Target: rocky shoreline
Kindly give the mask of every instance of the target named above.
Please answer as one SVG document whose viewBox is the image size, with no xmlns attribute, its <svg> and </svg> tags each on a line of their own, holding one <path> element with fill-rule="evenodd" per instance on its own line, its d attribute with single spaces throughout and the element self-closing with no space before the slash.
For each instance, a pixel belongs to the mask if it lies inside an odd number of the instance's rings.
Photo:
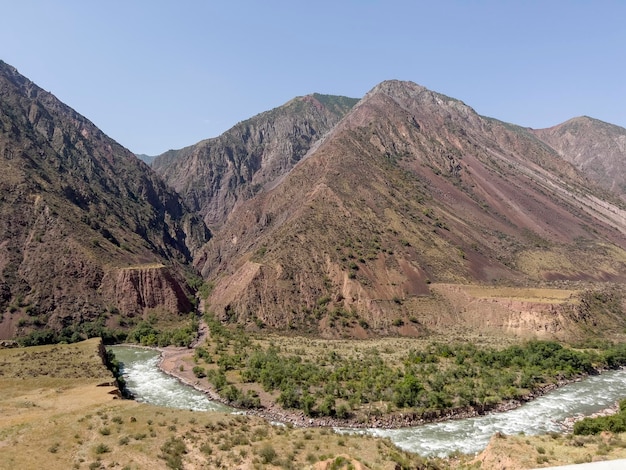
<svg viewBox="0 0 626 470">
<path fill-rule="evenodd" d="M 589 415 L 578 414 L 574 416 L 565 419 L 561 424 L 563 431 L 569 433 L 573 432 L 573 429 L 576 422 L 580 421 L 585 418 L 591 418 L 604 417 L 614 415 L 619 412 L 619 403 L 616 403 L 612 406 L 604 409 Z"/>
<path fill-rule="evenodd" d="M 487 414 L 508 411 L 512 410 L 557 388 L 567 384 L 582 380 L 584 376 L 569 380 L 563 380 L 553 384 L 548 384 L 518 400 L 510 400 L 490 406 L 457 408 L 439 412 L 422 413 L 400 412 L 377 416 L 371 416 L 366 419 L 353 418 L 341 419 L 330 417 L 308 417 L 300 410 L 286 410 L 275 404 L 262 408 L 240 410 L 247 414 L 261 417 L 269 421 L 303 427 L 326 427 L 356 429 L 374 428 L 389 429 L 408 427 L 449 420 L 470 418 Z M 158 365 L 161 371 L 185 384 L 194 388 L 204 393 L 212 400 L 233 408 L 231 403 L 223 398 L 211 387 L 201 384 L 191 371 L 181 366 L 183 358 L 188 356 L 190 350 L 186 348 L 157 348 L 161 355 Z M 570 432 L 574 422 L 585 417 L 581 416 L 572 418 L 563 424 L 564 431 Z M 609 413 L 615 407 L 602 411 Z"/>
</svg>

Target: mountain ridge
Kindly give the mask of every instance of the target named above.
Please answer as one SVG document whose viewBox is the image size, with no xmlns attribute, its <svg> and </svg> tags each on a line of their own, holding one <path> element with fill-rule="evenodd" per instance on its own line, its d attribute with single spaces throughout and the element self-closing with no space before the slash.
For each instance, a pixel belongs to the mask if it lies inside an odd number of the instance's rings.
<svg viewBox="0 0 626 470">
<path fill-rule="evenodd" d="M 502 282 L 513 285 L 547 285 L 560 279 L 571 282 L 624 281 L 625 220 L 619 208 L 609 202 L 596 200 L 584 176 L 528 130 L 481 117 L 471 107 L 408 82 L 390 81 L 376 86 L 334 127 L 308 157 L 300 161 L 277 186 L 235 208 L 221 231 L 204 248 L 194 264 L 216 285 L 208 303 L 220 318 L 252 324 L 259 323 L 279 328 L 289 325 L 327 334 L 365 334 L 363 324 L 381 333 L 399 332 L 420 334 L 432 327 L 427 308 L 449 317 L 455 309 L 442 296 L 440 285 Z M 336 328 L 338 311 L 347 316 L 345 329 Z M 595 273 L 585 269 L 590 261 L 598 266 Z M 601 245 L 612 254 L 597 255 Z M 404 326 L 392 328 L 392 321 Z"/>
<path fill-rule="evenodd" d="M 112 327 L 116 326 L 117 317 L 106 312 L 119 311 L 115 299 L 115 291 L 126 287 L 109 281 L 115 270 L 129 266 L 165 264 L 170 272 L 162 278 L 176 292 L 176 285 L 185 286 L 185 277 L 194 253 L 211 235 L 198 217 L 187 211 L 178 195 L 173 192 L 142 162 L 129 151 L 108 137 L 90 121 L 18 73 L 14 68 L 0 61 L 0 159 L 3 169 L 0 179 L 0 309 L 0 333 L 5 337 L 35 329 L 48 328 L 59 329 L 97 320 Z M 187 298 L 191 291 L 183 287 L 188 292 L 175 302 L 190 311 L 192 305 Z M 137 305 L 120 314 L 134 315 L 146 313 L 143 305 Z"/>
<path fill-rule="evenodd" d="M 295 98 L 281 106 L 257 115 L 234 126 L 219 137 L 204 140 L 180 150 L 171 150 L 157 157 L 153 163 L 153 168 L 169 185 L 179 192 L 191 207 L 203 216 L 208 226 L 218 228 L 235 206 L 258 192 L 265 186 L 288 171 L 308 150 L 315 141 L 329 130 L 357 100 L 349 98 L 317 94 L 313 94 Z"/>
<path fill-rule="evenodd" d="M 422 335 L 445 328 L 496 328 L 524 334 L 567 336 L 592 319 L 580 302 L 589 290 L 608 290 L 605 298 L 624 303 L 610 286 L 626 281 L 626 214 L 620 194 L 611 192 L 620 181 L 603 181 L 581 163 L 589 146 L 582 133 L 573 134 L 576 126 L 594 130 L 597 139 L 619 149 L 606 157 L 607 165 L 620 157 L 621 128 L 583 117 L 546 130 L 534 130 L 482 116 L 467 104 L 408 81 L 388 80 L 376 85 L 361 100 L 322 94 L 305 95 L 237 124 L 220 136 L 157 157 L 152 170 L 87 120 L 5 64 L 0 62 L 0 157 L 5 160 L 0 207 L 5 238 L 0 241 L 4 256 L 0 262 L 0 335 L 50 326 L 57 328 L 98 321 L 108 326 L 135 322 L 154 307 L 183 312 L 193 308 L 186 280 L 191 262 L 213 288 L 204 307 L 225 321 L 239 322 L 251 328 L 295 329 L 325 336 Z M 514 289 L 565 289 L 567 299 L 553 308 L 551 302 L 493 298 L 490 306 L 471 286 Z M 613 328 L 624 323 L 616 317 L 601 324 Z M 577 159 L 570 156 L 572 141 L 581 152 Z M 195 213 L 215 229 L 213 235 Z M 481 319 L 479 308 L 491 312 Z"/>
</svg>

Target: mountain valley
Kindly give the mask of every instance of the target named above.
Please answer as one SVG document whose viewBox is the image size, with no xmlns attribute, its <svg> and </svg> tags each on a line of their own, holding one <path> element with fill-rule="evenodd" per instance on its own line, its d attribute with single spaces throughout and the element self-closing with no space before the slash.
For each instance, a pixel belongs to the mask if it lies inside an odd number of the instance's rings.
<svg viewBox="0 0 626 470">
<path fill-rule="evenodd" d="M 532 130 L 481 116 L 464 103 L 409 82 L 386 81 L 373 88 L 362 100 L 318 94 L 295 98 L 284 105 L 238 124 L 221 136 L 154 157 L 151 170 L 81 116 L 2 63 L 2 97 L 3 225 L 0 307 L 4 312 L 0 330 L 4 338 L 40 330 L 53 331 L 87 323 L 121 332 L 155 312 L 189 312 L 194 308 L 195 272 L 202 274 L 204 308 L 222 320 L 256 330 L 297 331 L 331 338 L 388 335 L 422 336 L 447 330 L 488 331 L 525 337 L 570 338 L 597 326 L 608 335 L 624 329 L 622 285 L 626 276 L 626 216 L 620 169 L 624 159 L 626 130 L 588 118 L 577 118 L 550 129 Z M 594 292 L 607 300 L 602 306 L 587 302 Z"/>
<path fill-rule="evenodd" d="M 260 416 L 288 416 L 287 422 L 313 426 L 325 423 L 394 426 L 477 414 L 519 404 L 566 382 L 624 364 L 626 256 L 626 129 L 583 116 L 547 129 L 530 129 L 479 115 L 467 104 L 407 81 L 389 80 L 376 85 L 361 99 L 312 93 L 240 122 L 221 135 L 156 156 L 136 155 L 100 131 L 94 124 L 0 60 L 0 386 L 5 417 L 0 420 L 0 465 L 35 465 L 30 446 L 49 450 L 51 468 L 80 467 L 89 458 L 94 469 L 129 461 L 128 468 L 174 468 L 231 465 L 327 468 L 527 468 L 530 464 L 588 459 L 582 451 L 623 458 L 621 437 L 495 437 L 482 455 L 427 460 L 399 450 L 388 440 L 276 425 L 259 418 L 165 409 L 114 399 L 116 384 L 100 362 L 106 361 L 103 343 L 127 342 L 161 349 L 170 374 L 241 408 L 257 408 Z M 527 453 L 521 465 L 511 455 Z"/>
<path fill-rule="evenodd" d="M 194 265 L 215 285 L 208 302 L 218 318 L 242 324 L 301 329 L 330 337 L 393 334 L 420 336 L 433 329 L 494 329 L 519 335 L 561 337 L 578 334 L 575 318 L 585 318 L 580 298 L 587 289 L 603 289 L 624 281 L 626 218 L 619 196 L 591 184 L 585 176 L 528 130 L 480 116 L 464 104 L 411 83 L 391 81 L 376 86 L 292 169 L 264 191 L 234 208 L 225 223 L 194 259 Z M 564 289 L 564 300 L 542 302 L 543 295 L 524 295 L 524 288 L 554 289 Z M 465 285 L 491 286 L 475 297 Z M 622 329 L 620 319 L 612 325 Z"/>
</svg>

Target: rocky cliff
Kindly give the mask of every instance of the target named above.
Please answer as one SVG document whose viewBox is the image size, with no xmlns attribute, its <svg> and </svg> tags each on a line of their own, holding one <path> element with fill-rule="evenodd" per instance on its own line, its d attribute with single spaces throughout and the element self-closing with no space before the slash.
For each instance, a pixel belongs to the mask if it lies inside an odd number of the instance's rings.
<svg viewBox="0 0 626 470">
<path fill-rule="evenodd" d="M 222 225 L 234 207 L 239 203 L 253 196 L 290 170 L 324 134 L 330 130 L 358 100 L 343 97 L 315 94 L 296 98 L 282 106 L 256 116 L 238 124 L 220 136 L 180 150 L 172 150 L 157 157 L 152 164 L 156 172 L 183 197 L 189 206 L 200 214 L 212 229 Z"/>
<path fill-rule="evenodd" d="M 190 298 L 192 294 L 184 281 L 176 278 L 168 268 L 163 265 L 148 265 L 116 269 L 109 272 L 103 278 L 100 289 L 109 298 L 114 299 L 114 304 L 121 314 L 128 317 L 143 316 L 149 309 L 162 308 L 173 313 L 182 313 L 189 312 L 194 308 Z"/>
</svg>

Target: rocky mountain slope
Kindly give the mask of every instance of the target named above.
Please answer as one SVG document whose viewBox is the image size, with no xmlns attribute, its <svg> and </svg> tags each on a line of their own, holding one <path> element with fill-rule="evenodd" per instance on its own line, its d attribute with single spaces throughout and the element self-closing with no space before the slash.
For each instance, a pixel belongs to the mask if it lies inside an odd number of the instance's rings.
<svg viewBox="0 0 626 470">
<path fill-rule="evenodd" d="M 215 286 L 207 304 L 221 319 L 259 326 L 303 329 L 329 336 L 380 333 L 420 334 L 432 330 L 497 328 L 515 333 L 565 335 L 574 321 L 589 321 L 589 302 L 581 300 L 586 287 L 598 282 L 623 282 L 626 278 L 626 212 L 614 201 L 600 197 L 602 191 L 590 184 L 583 174 L 529 130 L 480 116 L 465 104 L 409 82 L 389 81 L 374 87 L 283 179 L 235 207 L 219 232 L 195 259 L 196 265 Z M 552 286 L 572 288 L 562 300 L 554 301 L 550 292 L 529 294 L 522 288 Z M 467 285 L 508 286 L 519 290 L 475 292 L 462 287 Z M 607 294 L 614 304 L 622 301 Z"/>
<path fill-rule="evenodd" d="M 237 125 L 217 138 L 205 140 L 181 150 L 172 150 L 157 157 L 152 165 L 156 172 L 183 197 L 189 206 L 200 214 L 211 229 L 221 226 L 234 207 L 255 194 L 291 169 L 306 153 L 316 141 L 332 128 L 358 100 L 344 97 L 314 94 L 296 98 L 282 106 L 260 114 Z"/>
<path fill-rule="evenodd" d="M 553 148 L 557 150 L 562 157 L 574 165 L 592 180 L 599 184 L 606 189 L 619 194 L 622 198 L 626 200 L 626 129 L 585 116 L 572 119 L 566 122 L 548 129 L 532 130 L 534 134 Z"/>
<path fill-rule="evenodd" d="M 212 288 L 205 307 L 223 320 L 237 322 L 252 328 L 294 329 L 332 337 L 498 330 L 520 335 L 563 337 L 597 329 L 622 330 L 626 326 L 621 288 L 626 278 L 626 218 L 621 177 L 623 129 L 583 117 L 551 129 L 531 130 L 484 117 L 463 103 L 409 82 L 387 81 L 375 87 L 362 100 L 315 94 L 299 98 L 236 125 L 222 136 L 158 156 L 153 167 L 181 196 L 177 195 L 143 162 L 99 131 L 93 124 L 9 67 L 0 62 L 0 314 L 0 338 L 40 328 L 63 328 L 92 323 L 109 326 L 130 325 L 152 308 L 182 313 L 192 308 L 184 280 L 186 266 L 193 262 Z M 216 230 L 213 239 L 201 218 Z M 184 199 L 197 215 L 187 211 Z"/>
<path fill-rule="evenodd" d="M 98 319 L 115 327 L 115 313 L 134 315 L 153 305 L 177 306 L 184 311 L 191 308 L 184 285 L 184 268 L 210 235 L 202 221 L 188 212 L 179 196 L 168 188 L 150 169 L 130 152 L 105 135 L 89 121 L 18 73 L 13 67 L 0 61 L 0 242 L 0 334 L 5 337 L 26 332 L 33 328 L 61 328 Z M 149 299 L 150 295 L 158 297 L 165 291 L 148 294 L 142 280 L 147 277 L 156 285 L 167 286 L 168 300 Z M 119 300 L 118 292 L 139 292 L 138 300 Z M 124 276 L 117 270 L 130 268 L 146 273 L 134 276 Z"/>
</svg>

